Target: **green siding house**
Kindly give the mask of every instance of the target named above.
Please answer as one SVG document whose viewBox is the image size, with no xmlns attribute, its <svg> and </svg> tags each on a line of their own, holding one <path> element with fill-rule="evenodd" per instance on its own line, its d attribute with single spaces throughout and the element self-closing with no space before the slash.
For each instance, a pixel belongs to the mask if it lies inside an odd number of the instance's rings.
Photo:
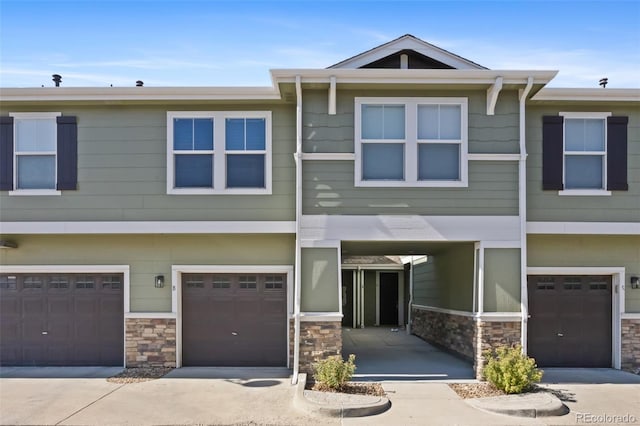
<svg viewBox="0 0 640 426">
<path fill-rule="evenodd" d="M 483 350 L 499 344 L 519 344 L 543 366 L 640 369 L 640 89 L 547 89 L 557 71 L 491 70 L 414 37 L 406 35 L 325 69 L 272 69 L 273 87 L 213 87 L 0 88 L 0 364 L 5 365 L 232 366 L 287 366 L 297 373 L 324 356 L 342 353 L 342 327 L 395 326 L 470 360 L 480 374 Z"/>
</svg>

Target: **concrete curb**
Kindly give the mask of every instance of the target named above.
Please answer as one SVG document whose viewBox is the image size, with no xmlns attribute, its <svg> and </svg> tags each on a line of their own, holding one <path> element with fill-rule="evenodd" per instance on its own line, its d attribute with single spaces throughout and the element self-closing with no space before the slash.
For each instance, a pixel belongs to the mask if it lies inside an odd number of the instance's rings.
<svg viewBox="0 0 640 426">
<path fill-rule="evenodd" d="M 533 418 L 542 417 L 561 416 L 567 414 L 570 410 L 556 396 L 546 392 L 537 392 L 517 395 L 509 395 L 493 397 L 466 399 L 465 402 L 475 408 L 488 412 L 512 416 Z"/>
<path fill-rule="evenodd" d="M 294 406 L 299 409 L 314 414 L 330 417 L 361 417 L 379 414 L 389 409 L 392 404 L 387 397 L 367 396 L 359 396 L 357 401 L 350 401 L 351 398 L 345 394 L 331 394 L 329 398 L 322 402 L 315 401 L 309 398 L 305 393 L 305 389 L 307 377 L 306 373 L 300 373 L 298 379 L 294 400 Z"/>
</svg>

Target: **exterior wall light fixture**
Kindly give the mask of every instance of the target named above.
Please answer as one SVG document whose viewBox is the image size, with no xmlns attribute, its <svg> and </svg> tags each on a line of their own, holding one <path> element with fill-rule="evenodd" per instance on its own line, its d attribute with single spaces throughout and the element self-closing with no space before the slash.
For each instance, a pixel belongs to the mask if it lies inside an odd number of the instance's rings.
<svg viewBox="0 0 640 426">
<path fill-rule="evenodd" d="M 631 276 L 630 279 L 631 288 L 634 289 L 640 289 L 640 277 L 636 276 Z"/>
<path fill-rule="evenodd" d="M 164 287 L 165 279 L 164 275 L 156 275 L 155 278 L 154 283 L 156 288 L 162 288 Z"/>
</svg>

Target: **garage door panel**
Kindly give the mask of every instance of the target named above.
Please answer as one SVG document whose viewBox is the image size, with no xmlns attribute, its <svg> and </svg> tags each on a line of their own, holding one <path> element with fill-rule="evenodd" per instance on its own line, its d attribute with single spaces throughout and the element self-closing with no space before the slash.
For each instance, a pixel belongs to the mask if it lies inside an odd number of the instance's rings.
<svg viewBox="0 0 640 426">
<path fill-rule="evenodd" d="M 555 367 L 611 367 L 611 297 L 612 281 L 610 276 L 576 276 L 529 276 L 528 281 L 529 307 L 530 318 L 528 328 L 529 354 L 534 357 L 540 366 Z"/>
<path fill-rule="evenodd" d="M 287 350 L 286 313 L 286 274 L 182 274 L 183 302 L 182 326 L 183 344 L 183 365 L 222 366 L 279 366 L 286 365 Z"/>
<path fill-rule="evenodd" d="M 9 281 L 15 282 L 15 290 L 12 297 L 14 309 L 2 310 L 1 358 L 0 363 L 8 365 L 122 365 L 124 349 L 123 285 L 123 274 L 108 275 L 106 281 L 117 281 L 117 286 L 107 288 L 111 293 L 99 292 L 102 274 L 17 274 L 13 275 L 0 275 L 0 290 L 4 299 Z M 104 356 L 105 348 L 109 356 Z"/>
</svg>

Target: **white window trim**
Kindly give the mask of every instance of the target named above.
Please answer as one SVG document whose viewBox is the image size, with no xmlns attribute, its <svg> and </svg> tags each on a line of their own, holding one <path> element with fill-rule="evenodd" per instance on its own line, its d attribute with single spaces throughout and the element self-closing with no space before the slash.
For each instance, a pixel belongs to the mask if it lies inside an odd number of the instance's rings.
<svg viewBox="0 0 640 426">
<path fill-rule="evenodd" d="M 610 112 L 559 112 L 559 115 L 566 119 L 601 119 L 605 120 L 605 131 L 604 136 L 605 140 L 603 160 L 603 188 L 599 189 L 566 189 L 558 191 L 558 195 L 563 196 L 611 196 L 612 192 L 607 190 L 607 151 L 608 147 L 607 142 L 607 127 L 606 118 L 613 114 Z M 566 167 L 565 163 L 567 152 L 565 149 L 565 125 L 566 121 L 563 121 L 563 186 L 566 180 L 565 174 L 566 172 Z M 575 153 L 570 155 L 583 155 L 594 154 L 601 155 L 601 152 L 589 153 L 588 151 L 580 154 Z"/>
<path fill-rule="evenodd" d="M 221 194 L 254 195 L 272 195 L 272 111 L 167 111 L 167 194 L 182 195 L 204 195 Z M 214 158 L 213 171 L 214 169 L 213 188 L 175 188 L 174 152 L 173 147 L 173 122 L 174 118 L 212 118 L 214 122 L 214 147 L 213 152 Z M 226 182 L 226 158 L 227 152 L 225 144 L 225 122 L 226 118 L 258 118 L 265 119 L 265 150 L 258 153 L 265 155 L 265 188 L 225 188 Z M 242 151 L 246 154 L 257 153 L 259 151 Z M 212 151 L 205 151 L 208 155 Z M 197 150 L 190 153 L 198 153 Z"/>
<path fill-rule="evenodd" d="M 355 97 L 354 121 L 355 161 L 354 186 L 359 187 L 468 187 L 468 99 L 463 97 Z M 417 106 L 427 104 L 437 105 L 448 104 L 461 105 L 461 131 L 460 152 L 460 179 L 456 181 L 434 180 L 418 180 L 418 147 L 420 143 L 447 143 L 451 141 L 429 142 L 417 140 Z M 393 143 L 403 143 L 405 148 L 404 155 L 404 180 L 362 180 L 362 143 Z M 397 140 L 381 140 L 363 141 L 361 137 L 362 124 L 361 107 L 367 104 L 398 105 L 405 105 L 405 139 L 401 141 Z"/>
<path fill-rule="evenodd" d="M 57 117 L 62 116 L 62 112 L 23 112 L 19 113 L 10 113 L 9 116 L 14 118 L 13 131 L 14 136 L 13 157 L 13 183 L 15 188 L 17 185 L 17 154 L 16 122 L 17 120 L 42 119 L 50 119 L 55 120 Z M 62 193 L 60 190 L 52 189 L 17 189 L 17 188 L 8 192 L 9 196 L 58 196 Z M 54 155 L 55 160 L 54 163 L 54 182 L 57 183 L 57 132 L 54 133 L 54 138 L 56 146 L 56 152 L 47 153 L 47 155 Z M 45 154 L 43 153 L 34 153 L 37 154 Z"/>
</svg>

